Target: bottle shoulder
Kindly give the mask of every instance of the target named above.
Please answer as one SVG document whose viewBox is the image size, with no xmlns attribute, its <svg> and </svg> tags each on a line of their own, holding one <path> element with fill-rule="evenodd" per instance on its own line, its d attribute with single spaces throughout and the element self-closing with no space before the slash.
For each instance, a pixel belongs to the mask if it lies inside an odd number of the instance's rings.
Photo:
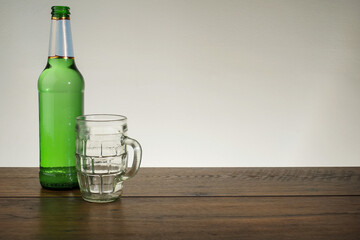
<svg viewBox="0 0 360 240">
<path fill-rule="evenodd" d="M 52 65 L 48 63 L 46 67 L 40 75 L 38 81 L 38 91 L 52 92 L 83 91 L 84 89 L 84 81 L 83 77 L 74 64 L 67 66 Z"/>
</svg>

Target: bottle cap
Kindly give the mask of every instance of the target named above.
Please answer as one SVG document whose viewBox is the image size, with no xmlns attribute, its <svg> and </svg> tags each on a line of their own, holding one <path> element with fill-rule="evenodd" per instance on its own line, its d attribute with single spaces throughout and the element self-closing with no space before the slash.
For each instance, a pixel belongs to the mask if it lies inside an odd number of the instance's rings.
<svg viewBox="0 0 360 240">
<path fill-rule="evenodd" d="M 52 13 L 52 19 L 56 20 L 61 19 L 70 19 L 70 8 L 67 6 L 54 6 L 50 9 L 52 9 L 51 15 Z"/>
</svg>

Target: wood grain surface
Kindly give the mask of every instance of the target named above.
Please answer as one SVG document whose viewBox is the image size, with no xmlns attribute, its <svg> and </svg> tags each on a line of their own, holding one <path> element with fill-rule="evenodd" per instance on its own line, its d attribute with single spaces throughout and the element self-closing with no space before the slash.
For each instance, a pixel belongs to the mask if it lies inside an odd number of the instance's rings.
<svg viewBox="0 0 360 240">
<path fill-rule="evenodd" d="M 111 204 L 98 204 L 88 203 L 78 198 L 13 198 L 0 199 L 0 205 L 2 206 L 0 222 L 2 228 L 2 235 L 10 239 L 22 239 L 26 236 L 32 239 L 85 239 L 100 239 L 105 236 L 109 239 L 249 239 L 287 239 L 293 237 L 297 239 L 320 239 L 325 236 L 329 239 L 359 239 L 360 229 L 358 224 L 360 220 L 360 197 L 291 197 L 290 199 L 282 197 L 204 197 L 200 198 L 192 197 L 157 197 L 155 198 L 125 198 Z"/>
<path fill-rule="evenodd" d="M 0 239 L 164 239 L 324 239 L 360 239 L 360 168 L 143 168 L 136 177 L 126 182 L 124 196 L 114 203 L 102 204 L 89 203 L 82 200 L 79 190 L 65 191 L 52 191 L 41 189 L 37 178 L 38 168 L 0 168 Z"/>
<path fill-rule="evenodd" d="M 138 172 L 137 176 L 125 182 L 124 197 L 139 196 L 286 196 L 309 195 L 349 195 L 360 196 L 360 168 L 353 168 L 345 167 L 343 168 L 143 168 Z M 38 168 L 0 168 L 0 197 L 36 197 L 41 196 L 45 197 L 58 196 L 80 196 L 79 190 L 57 192 L 57 191 L 42 190 L 38 177 Z"/>
</svg>

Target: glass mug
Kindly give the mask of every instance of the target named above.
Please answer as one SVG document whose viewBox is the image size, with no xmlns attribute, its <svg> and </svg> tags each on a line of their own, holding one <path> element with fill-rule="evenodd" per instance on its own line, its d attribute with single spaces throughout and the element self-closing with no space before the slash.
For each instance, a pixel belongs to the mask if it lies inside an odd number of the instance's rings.
<svg viewBox="0 0 360 240">
<path fill-rule="evenodd" d="M 110 202 L 114 201 L 120 197 L 122 193 L 124 181 L 134 176 L 138 171 L 140 166 L 142 154 L 142 150 L 140 145 L 137 141 L 126 136 L 127 128 L 127 120 L 126 116 L 105 114 L 82 115 L 76 118 L 76 169 L 81 193 L 84 200 L 91 202 Z M 131 146 L 134 150 L 132 167 L 128 168 L 127 146 Z"/>
</svg>

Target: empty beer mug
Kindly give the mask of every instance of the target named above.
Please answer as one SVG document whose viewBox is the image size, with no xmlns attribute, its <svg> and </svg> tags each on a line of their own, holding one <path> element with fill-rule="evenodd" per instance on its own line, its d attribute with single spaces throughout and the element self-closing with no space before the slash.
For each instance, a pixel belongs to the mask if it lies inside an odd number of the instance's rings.
<svg viewBox="0 0 360 240">
<path fill-rule="evenodd" d="M 142 153 L 141 146 L 137 141 L 126 136 L 127 128 L 127 120 L 126 116 L 103 114 L 87 115 L 76 117 L 76 165 L 78 181 L 83 199 L 90 202 L 111 202 L 117 199 L 121 196 L 123 188 L 123 182 L 132 177 L 138 172 L 140 165 Z M 128 168 L 128 162 L 127 145 L 133 149 L 133 162 L 131 168 Z"/>
</svg>

